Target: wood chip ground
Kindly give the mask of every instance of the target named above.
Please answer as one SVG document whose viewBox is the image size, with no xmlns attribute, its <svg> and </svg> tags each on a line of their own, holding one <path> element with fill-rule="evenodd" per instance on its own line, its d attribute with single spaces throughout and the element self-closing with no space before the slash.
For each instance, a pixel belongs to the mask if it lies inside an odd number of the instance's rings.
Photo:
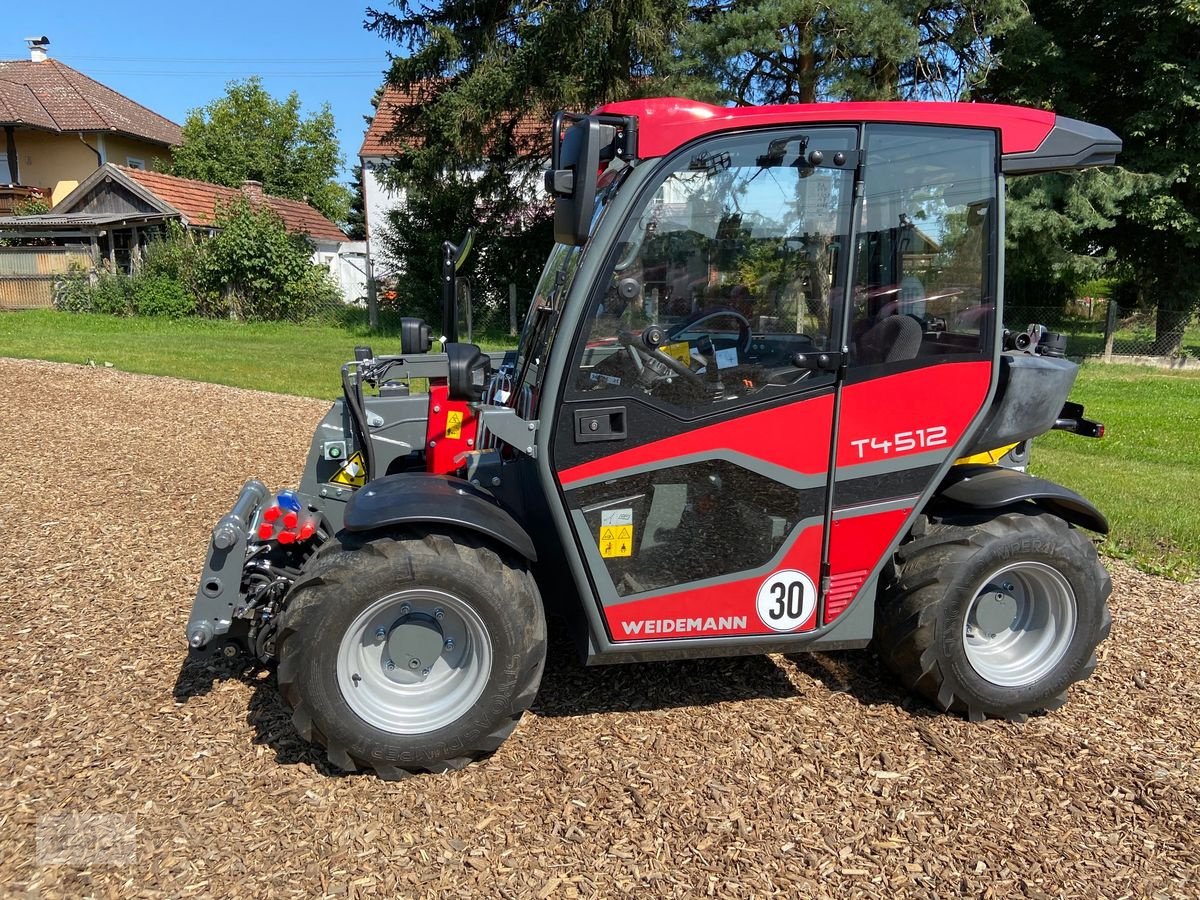
<svg viewBox="0 0 1200 900">
<path fill-rule="evenodd" d="M 1019 726 L 1001 722 L 970 724 L 908 698 L 869 652 L 583 669 L 566 647 L 555 646 L 535 709 L 492 759 L 455 774 L 384 783 L 370 776 L 336 777 L 294 731 L 269 673 L 222 675 L 184 667 L 183 632 L 211 526 L 251 475 L 279 487 L 293 484 L 324 403 L 95 368 L 0 359 L 0 523 L 0 896 L 128 897 L 814 897 L 903 896 L 1060 897 L 1196 896 L 1200 886 L 1200 585 L 1176 585 L 1113 562 L 1115 623 L 1094 678 L 1072 690 L 1066 708 Z"/>
</svg>

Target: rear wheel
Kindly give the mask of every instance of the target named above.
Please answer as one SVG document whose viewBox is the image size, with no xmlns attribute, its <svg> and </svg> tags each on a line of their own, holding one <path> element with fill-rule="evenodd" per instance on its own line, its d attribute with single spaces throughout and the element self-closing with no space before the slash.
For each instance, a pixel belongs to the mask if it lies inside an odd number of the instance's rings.
<svg viewBox="0 0 1200 900">
<path fill-rule="evenodd" d="M 325 747 L 330 761 L 344 771 L 369 766 L 385 777 L 399 777 L 408 772 L 453 770 L 495 750 L 511 732 L 536 695 L 545 656 L 545 624 L 538 590 L 527 568 L 470 536 L 433 533 L 382 537 L 330 554 L 296 584 L 280 624 L 278 681 L 283 698 L 293 710 L 293 721 L 304 738 Z"/>
<path fill-rule="evenodd" d="M 1005 513 L 991 520 L 969 524 L 947 521 L 928 523 L 914 539 L 900 548 L 898 574 L 880 602 L 875 629 L 875 649 L 907 686 L 937 703 L 942 709 L 960 712 L 975 720 L 990 716 L 1022 721 L 1028 714 L 1062 706 L 1068 686 L 1089 676 L 1096 666 L 1095 647 L 1108 636 L 1111 620 L 1106 604 L 1112 585 L 1090 540 L 1056 516 L 1033 511 Z"/>
</svg>

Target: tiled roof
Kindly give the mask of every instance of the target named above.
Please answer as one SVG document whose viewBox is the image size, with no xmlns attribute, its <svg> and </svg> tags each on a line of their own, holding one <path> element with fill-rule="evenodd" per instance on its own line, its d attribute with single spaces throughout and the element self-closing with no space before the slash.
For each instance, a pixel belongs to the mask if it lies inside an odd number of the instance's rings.
<svg viewBox="0 0 1200 900">
<path fill-rule="evenodd" d="M 391 136 L 405 110 L 429 102 L 436 93 L 429 82 L 404 89 L 389 85 L 385 87 L 359 153 L 362 158 L 384 158 L 396 156 L 406 145 L 413 146 L 419 143 L 418 137 L 407 140 Z M 545 145 L 547 153 L 549 145 L 550 116 L 539 116 L 530 114 L 518 120 L 514 129 L 514 143 L 520 152 L 533 152 Z"/>
<path fill-rule="evenodd" d="M 180 126 L 56 60 L 50 59 L 39 62 L 28 60 L 0 60 L 0 125 L 19 125 L 61 132 L 113 132 L 168 146 L 178 145 L 183 140 Z"/>
<path fill-rule="evenodd" d="M 290 232 L 306 234 L 315 239 L 341 242 L 347 239 L 345 232 L 308 203 L 264 194 L 252 194 L 239 189 L 138 169 L 114 166 L 160 200 L 181 213 L 191 226 L 210 226 L 214 224 L 217 210 L 243 197 L 249 197 L 255 205 L 264 204 L 273 210 L 283 221 Z"/>
</svg>

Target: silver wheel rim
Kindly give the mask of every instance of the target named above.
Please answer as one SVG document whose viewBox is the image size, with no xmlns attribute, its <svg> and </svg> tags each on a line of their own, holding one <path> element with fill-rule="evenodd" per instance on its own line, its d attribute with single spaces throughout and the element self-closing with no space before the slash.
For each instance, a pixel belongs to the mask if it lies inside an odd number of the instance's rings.
<svg viewBox="0 0 1200 900">
<path fill-rule="evenodd" d="M 389 733 L 411 735 L 428 733 L 449 725 L 467 713 L 483 694 L 492 668 L 493 649 L 491 639 L 479 614 L 461 598 L 443 591 L 423 588 L 395 592 L 369 604 L 354 620 L 341 638 L 337 658 L 337 677 L 342 696 L 352 711 L 368 724 Z M 406 658 L 394 659 L 400 650 Z"/>
<path fill-rule="evenodd" d="M 968 661 L 978 675 L 997 686 L 1020 687 L 1037 682 L 1051 672 L 1066 656 L 1076 629 L 1077 609 L 1075 594 L 1066 578 L 1055 568 L 1041 562 L 1026 561 L 1007 565 L 990 575 L 972 601 L 963 625 L 963 643 Z"/>
</svg>

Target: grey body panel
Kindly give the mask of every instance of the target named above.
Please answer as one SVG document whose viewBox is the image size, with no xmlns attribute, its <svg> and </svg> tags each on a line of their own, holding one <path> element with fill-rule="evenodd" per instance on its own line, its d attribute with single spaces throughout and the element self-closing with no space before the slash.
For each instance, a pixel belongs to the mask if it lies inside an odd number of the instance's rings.
<svg viewBox="0 0 1200 900">
<path fill-rule="evenodd" d="M 1004 466 L 963 465 L 954 468 L 940 489 L 939 497 L 972 509 L 988 510 L 1000 508 L 1025 501 L 1031 501 L 1069 522 L 1105 534 L 1109 532 L 1109 525 L 1105 517 L 1090 501 L 1073 491 L 1055 483 Z"/>
<path fill-rule="evenodd" d="M 461 478 L 420 472 L 413 472 L 377 478 L 353 494 L 345 508 L 344 527 L 347 532 L 360 533 L 405 524 L 417 523 L 448 526 L 477 532 L 508 547 L 532 561 L 537 559 L 536 549 L 525 529 L 484 490 Z"/>
<path fill-rule="evenodd" d="M 1113 164 L 1122 148 L 1122 141 L 1109 129 L 1081 121 L 1059 116 L 1053 128 L 1036 150 L 1027 153 L 1007 154 L 1002 157 L 1002 172 L 1010 175 L 1039 173 Z"/>
<path fill-rule="evenodd" d="M 262 481 L 252 480 L 244 485 L 230 512 L 219 521 L 213 529 L 205 564 L 186 629 L 192 657 L 206 658 L 219 648 L 221 638 L 229 633 L 235 609 L 240 602 L 242 577 L 254 519 L 259 509 L 270 493 Z"/>
</svg>

